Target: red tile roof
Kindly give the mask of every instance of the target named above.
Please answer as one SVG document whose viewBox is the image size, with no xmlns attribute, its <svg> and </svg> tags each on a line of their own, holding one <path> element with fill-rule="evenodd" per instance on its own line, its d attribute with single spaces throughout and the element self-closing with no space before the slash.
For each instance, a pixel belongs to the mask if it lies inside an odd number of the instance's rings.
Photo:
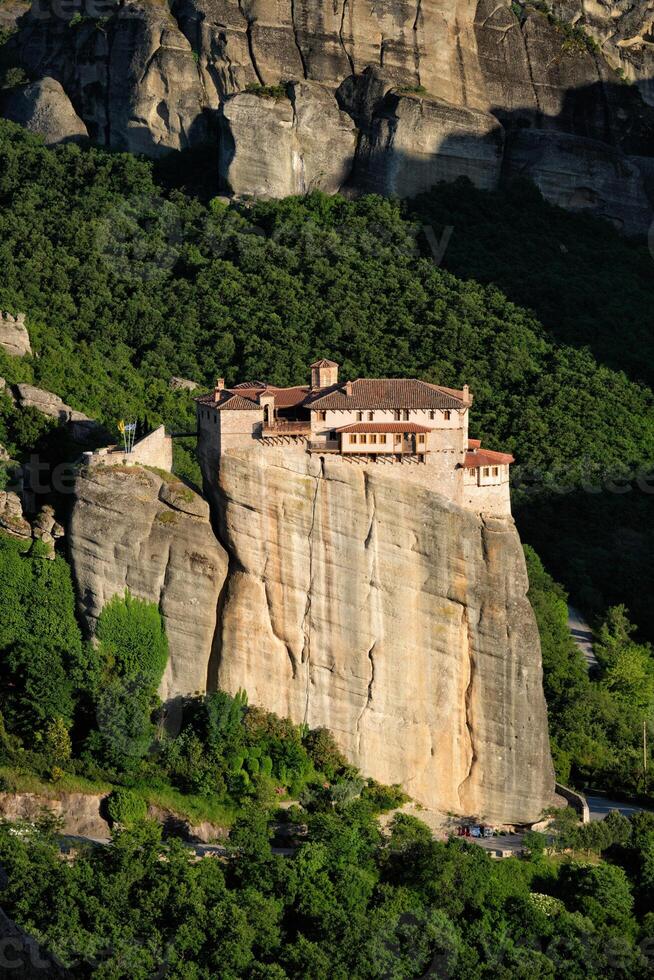
<svg viewBox="0 0 654 980">
<path fill-rule="evenodd" d="M 277 388 L 269 387 L 266 393 L 270 394 L 274 394 L 276 407 L 285 408 L 302 405 L 310 391 L 309 386 L 298 386 L 289 388 Z"/>
<path fill-rule="evenodd" d="M 409 422 L 388 422 L 384 423 L 366 422 L 357 422 L 337 429 L 336 431 L 342 433 L 427 433 L 435 430 L 418 424 Z"/>
<path fill-rule="evenodd" d="M 251 383 L 237 385 L 232 389 L 223 389 L 220 395 L 220 399 L 216 404 L 213 391 L 196 399 L 200 404 L 212 406 L 220 410 L 255 410 L 260 408 L 259 400 L 262 395 L 269 394 L 274 396 L 276 408 L 287 408 L 302 405 L 310 390 L 308 386 L 300 386 L 289 388 L 278 388 L 258 382 L 249 382 Z"/>
<path fill-rule="evenodd" d="M 468 439 L 468 449 L 471 450 L 479 449 L 481 446 L 481 440 L 473 439 Z"/>
<path fill-rule="evenodd" d="M 304 386 L 281 388 L 258 381 L 244 382 L 230 389 L 223 389 L 216 404 L 213 391 L 197 399 L 201 404 L 214 405 L 219 409 L 242 410 L 258 406 L 261 394 L 273 394 L 275 399 L 275 407 L 284 408 L 300 407 L 324 410 L 397 409 L 461 409 L 470 403 L 464 399 L 463 391 L 446 388 L 415 379 L 359 379 L 352 382 L 339 383 L 317 390 Z M 243 399 L 250 400 L 251 404 L 243 405 Z M 334 363 L 325 361 L 323 366 Z"/>
<path fill-rule="evenodd" d="M 316 392 L 307 399 L 307 405 L 312 409 L 325 409 L 340 410 L 373 408 L 382 409 L 461 409 L 465 404 L 462 391 L 448 389 L 415 379 L 357 379 L 351 383 L 351 395 L 346 394 L 344 382 L 327 389 Z"/>
<path fill-rule="evenodd" d="M 325 358 L 323 358 L 316 361 L 309 366 L 312 368 L 329 368 L 338 367 L 339 365 L 335 362 Z"/>
<path fill-rule="evenodd" d="M 464 468 L 471 469 L 477 468 L 481 466 L 493 466 L 510 464 L 514 462 L 514 458 L 512 455 L 484 449 L 480 449 L 471 452 L 467 452 L 465 457 Z"/>
</svg>

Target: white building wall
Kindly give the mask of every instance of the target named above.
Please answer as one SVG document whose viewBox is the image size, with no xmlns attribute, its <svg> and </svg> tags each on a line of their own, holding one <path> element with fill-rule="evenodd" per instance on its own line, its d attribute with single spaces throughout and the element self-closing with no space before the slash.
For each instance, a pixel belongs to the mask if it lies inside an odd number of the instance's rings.
<svg viewBox="0 0 654 980">
<path fill-rule="evenodd" d="M 468 409 L 461 411 L 454 409 L 450 410 L 450 420 L 445 419 L 445 411 L 440 409 L 433 410 L 434 418 L 431 418 L 432 410 L 413 409 L 408 410 L 408 420 L 400 412 L 400 420 L 396 419 L 394 410 L 376 409 L 374 410 L 329 410 L 325 412 L 326 417 L 323 421 L 318 418 L 318 410 L 312 410 L 311 415 L 312 433 L 321 435 L 333 430 L 361 421 L 386 422 L 408 421 L 439 430 L 464 431 L 467 439 L 467 423 Z M 357 418 L 360 411 L 361 419 Z"/>
<path fill-rule="evenodd" d="M 509 465 L 497 465 L 498 473 L 493 476 L 493 466 L 464 470 L 463 489 L 463 505 L 479 513 L 485 513 L 495 516 L 510 516 L 511 510 L 509 474 Z"/>
</svg>

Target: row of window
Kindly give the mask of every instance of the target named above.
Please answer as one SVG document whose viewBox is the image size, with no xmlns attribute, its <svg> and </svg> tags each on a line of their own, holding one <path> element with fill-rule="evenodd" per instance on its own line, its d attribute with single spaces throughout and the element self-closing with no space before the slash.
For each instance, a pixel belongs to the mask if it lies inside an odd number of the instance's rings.
<svg viewBox="0 0 654 980">
<path fill-rule="evenodd" d="M 373 433 L 367 434 L 364 433 L 360 434 L 349 434 L 349 444 L 374 444 L 378 443 L 383 444 L 387 444 L 387 434 L 379 434 Z M 402 434 L 394 434 L 394 441 L 395 445 L 400 445 L 402 441 Z M 424 445 L 425 441 L 425 434 L 420 433 L 417 436 L 417 443 Z"/>
<path fill-rule="evenodd" d="M 480 468 L 483 477 L 487 477 L 491 475 L 492 470 L 492 476 L 495 477 L 499 475 L 499 467 L 497 466 L 490 467 L 476 468 L 472 471 L 475 475 Z"/>
<path fill-rule="evenodd" d="M 410 417 L 410 410 L 394 410 L 393 414 L 395 421 L 408 421 Z M 362 411 L 356 411 L 356 417 L 357 421 L 364 421 L 364 413 L 369 421 L 373 421 L 376 413 L 372 410 L 365 413 Z M 319 421 L 325 421 L 327 416 L 327 411 L 319 411 L 316 413 Z M 449 421 L 451 417 L 451 411 L 446 409 L 443 413 L 444 420 Z M 436 412 L 430 409 L 429 415 L 429 419 L 434 420 L 436 416 Z"/>
</svg>

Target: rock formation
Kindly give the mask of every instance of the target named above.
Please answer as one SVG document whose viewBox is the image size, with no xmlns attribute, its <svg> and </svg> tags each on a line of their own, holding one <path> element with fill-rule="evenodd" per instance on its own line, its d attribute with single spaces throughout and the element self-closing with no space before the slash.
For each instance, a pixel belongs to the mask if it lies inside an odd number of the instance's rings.
<svg viewBox="0 0 654 980">
<path fill-rule="evenodd" d="M 15 316 L 9 313 L 0 312 L 0 348 L 11 356 L 21 356 L 32 353 L 29 335 L 25 323 L 25 314 L 19 314 Z"/>
<path fill-rule="evenodd" d="M 0 101 L 0 114 L 6 118 L 19 124 L 33 133 L 42 136 L 46 145 L 82 141 L 88 137 L 86 126 L 76 113 L 60 82 L 48 77 L 29 84 L 23 85 L 4 93 Z"/>
<path fill-rule="evenodd" d="M 195 391 L 201 387 L 201 385 L 190 379 L 183 378 L 178 376 L 172 376 L 169 381 L 169 389 L 173 391 Z"/>
<path fill-rule="evenodd" d="M 527 174 L 556 202 L 609 217 L 628 233 L 647 231 L 652 215 L 654 109 L 652 82 L 652 0 L 551 0 L 556 17 L 548 17 L 525 0 L 388 0 L 384 2 L 308 0 L 175 0 L 170 9 L 148 0 L 96 3 L 92 16 L 62 18 L 56 0 L 37 0 L 12 43 L 16 56 L 33 77 L 57 79 L 94 140 L 114 148 L 153 155 L 218 141 L 221 178 L 237 194 L 283 194 L 313 187 L 367 189 L 409 195 L 435 181 L 466 174 L 481 186 L 494 186 L 502 178 Z M 262 99 L 265 88 L 289 84 L 290 99 Z M 624 85 L 622 75 L 637 85 Z"/>
<path fill-rule="evenodd" d="M 69 406 L 56 394 L 27 383 L 18 383 L 10 389 L 13 402 L 19 409 L 32 408 L 56 420 L 63 425 L 67 425 L 72 439 L 82 445 L 108 439 L 108 435 L 102 424 Z"/>
<path fill-rule="evenodd" d="M 64 536 L 64 527 L 56 521 L 54 510 L 50 505 L 45 505 L 34 519 L 31 524 L 25 516 L 20 496 L 12 491 L 0 491 L 0 529 L 14 537 L 41 542 L 45 546 L 39 553 L 39 557 L 49 560 L 55 560 L 55 541 Z"/>
<path fill-rule="evenodd" d="M 0 491 L 0 529 L 12 535 L 20 538 L 29 539 L 32 537 L 32 529 L 30 524 L 24 516 L 20 498 L 15 492 Z"/>
<path fill-rule="evenodd" d="M 163 692 L 166 697 L 218 686 L 232 692 L 245 687 L 252 702 L 311 726 L 329 726 L 353 763 L 382 782 L 401 782 L 416 799 L 430 806 L 499 821 L 535 821 L 552 798 L 553 786 L 537 627 L 526 596 L 527 578 L 519 540 L 512 519 L 480 519 L 430 491 L 385 475 L 369 474 L 341 459 L 290 456 L 272 448 L 226 453 L 218 475 L 206 458 L 203 463 L 220 543 L 211 535 L 206 504 L 197 498 L 170 503 L 171 486 L 148 470 L 94 467 L 79 477 L 69 540 L 81 608 L 91 625 L 107 599 L 125 589 L 161 604 L 172 652 Z"/>
<path fill-rule="evenodd" d="M 227 557 L 211 531 L 208 505 L 202 498 L 174 479 L 144 468 L 94 465 L 81 471 L 76 483 L 76 499 L 68 539 L 80 608 L 91 631 L 107 600 L 129 589 L 133 595 L 160 604 L 169 642 L 170 655 L 161 693 L 164 698 L 204 691 L 215 629 L 218 599 L 226 575 Z"/>
<path fill-rule="evenodd" d="M 600 44 L 602 51 L 612 65 L 624 73 L 625 78 L 637 84 L 648 103 L 654 106 L 654 0 L 564 0 L 552 0 L 552 6 L 555 13 L 568 23 L 579 24 Z"/>
<path fill-rule="evenodd" d="M 340 110 L 332 92 L 314 82 L 289 83 L 284 94 L 276 96 L 247 92 L 228 97 L 222 108 L 221 170 L 230 189 L 237 194 L 251 194 L 267 197 L 281 197 L 317 189 L 334 194 L 345 182 L 351 169 L 356 147 L 356 128 L 350 116 Z"/>
</svg>

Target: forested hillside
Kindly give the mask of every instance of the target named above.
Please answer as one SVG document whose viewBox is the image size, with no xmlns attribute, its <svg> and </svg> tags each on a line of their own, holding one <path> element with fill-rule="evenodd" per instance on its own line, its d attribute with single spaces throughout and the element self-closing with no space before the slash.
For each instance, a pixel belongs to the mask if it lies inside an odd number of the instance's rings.
<svg viewBox="0 0 654 980">
<path fill-rule="evenodd" d="M 10 381 L 33 380 L 113 427 L 118 418 L 134 415 L 187 431 L 194 424 L 191 396 L 170 393 L 167 380 L 175 373 L 208 385 L 218 373 L 230 380 L 260 376 L 280 384 L 304 382 L 306 366 L 314 355 L 327 354 L 342 363 L 344 375 L 421 376 L 449 386 L 468 382 L 476 395 L 472 434 L 516 454 L 516 502 L 521 530 L 590 612 L 623 601 L 647 633 L 654 629 L 651 609 L 642 589 L 651 541 L 650 496 L 637 489 L 627 493 L 596 492 L 614 475 L 647 471 L 654 461 L 654 414 L 649 379 L 647 312 L 654 288 L 647 276 L 646 248 L 624 243 L 605 224 L 566 215 L 544 204 L 535 191 L 517 191 L 520 208 L 461 184 L 420 200 L 420 221 L 404 217 L 398 203 L 371 196 L 352 201 L 317 194 L 278 202 L 230 205 L 214 200 L 208 205 L 155 184 L 149 164 L 125 155 L 67 146 L 50 151 L 14 125 L 0 122 L 0 307 L 27 313 L 36 356 L 19 361 L 0 357 L 0 374 Z M 459 278 L 435 266 L 422 230 L 425 216 L 456 225 L 446 259 L 459 274 L 498 281 L 514 299 L 534 306 L 538 314 L 511 302 L 497 286 Z M 16 454 L 31 448 L 35 441 L 6 399 L 0 399 L 0 441 Z M 620 325 L 620 340 L 611 346 L 618 297 L 625 282 L 634 298 Z M 561 261 L 545 263 L 559 237 Z M 493 231 L 498 214 L 503 214 L 499 246 Z"/>
<path fill-rule="evenodd" d="M 192 396 L 168 387 L 173 374 L 210 386 L 215 378 L 263 377 L 279 384 L 305 382 L 306 365 L 317 354 L 338 359 L 345 375 L 417 376 L 474 390 L 473 434 L 516 455 L 514 498 L 522 533 L 539 551 L 526 547 L 531 602 L 539 625 L 553 756 L 559 780 L 651 795 L 652 752 L 643 771 L 643 722 L 651 734 L 654 657 L 643 637 L 654 632 L 648 585 L 654 522 L 643 476 L 654 466 L 650 260 L 643 244 L 626 242 L 601 223 L 564 215 L 522 184 L 507 194 L 481 194 L 463 182 L 406 205 L 372 196 L 353 201 L 317 194 L 274 203 L 201 201 L 156 183 L 150 164 L 123 155 L 69 146 L 50 151 L 17 127 L 0 121 L 0 309 L 27 314 L 34 355 L 18 358 L 0 354 L 0 373 L 8 382 L 33 381 L 116 430 L 117 419 L 137 417 L 186 433 L 195 427 Z M 0 536 L 0 792 L 105 791 L 114 841 L 61 861 L 56 826 L 44 816 L 18 828 L 0 822 L 3 908 L 77 977 L 323 979 L 436 976 L 470 977 L 647 977 L 652 922 L 654 830 L 651 814 L 574 828 L 565 812 L 545 836 L 528 834 L 524 858 L 498 862 L 463 841 L 436 842 L 427 827 L 405 813 L 395 813 L 383 834 L 378 817 L 407 801 L 402 791 L 366 780 L 344 759 L 329 731 L 298 726 L 222 692 L 185 699 L 178 732 L 167 732 L 157 690 L 169 653 L 161 610 L 124 593 L 103 607 L 93 645 L 80 632 L 69 566 L 61 553 L 49 561 L 42 543 Z M 35 452 L 53 461 L 72 449 L 56 423 L 0 394 L 0 443 L 19 462 Z M 196 861 L 179 841 L 162 841 L 160 827 L 145 819 L 148 804 L 187 820 L 210 820 L 232 828 L 226 859 Z M 597 620 L 597 667 L 590 675 L 567 630 L 567 595 L 548 573 L 552 569 Z M 425 224 L 437 234 L 454 225 L 442 269 L 434 261 Z M 177 446 L 176 465 L 185 476 L 197 479 L 191 440 Z M 641 473 L 641 487 L 622 494 L 613 478 Z M 289 849 L 273 853 L 272 826 Z"/>
</svg>

